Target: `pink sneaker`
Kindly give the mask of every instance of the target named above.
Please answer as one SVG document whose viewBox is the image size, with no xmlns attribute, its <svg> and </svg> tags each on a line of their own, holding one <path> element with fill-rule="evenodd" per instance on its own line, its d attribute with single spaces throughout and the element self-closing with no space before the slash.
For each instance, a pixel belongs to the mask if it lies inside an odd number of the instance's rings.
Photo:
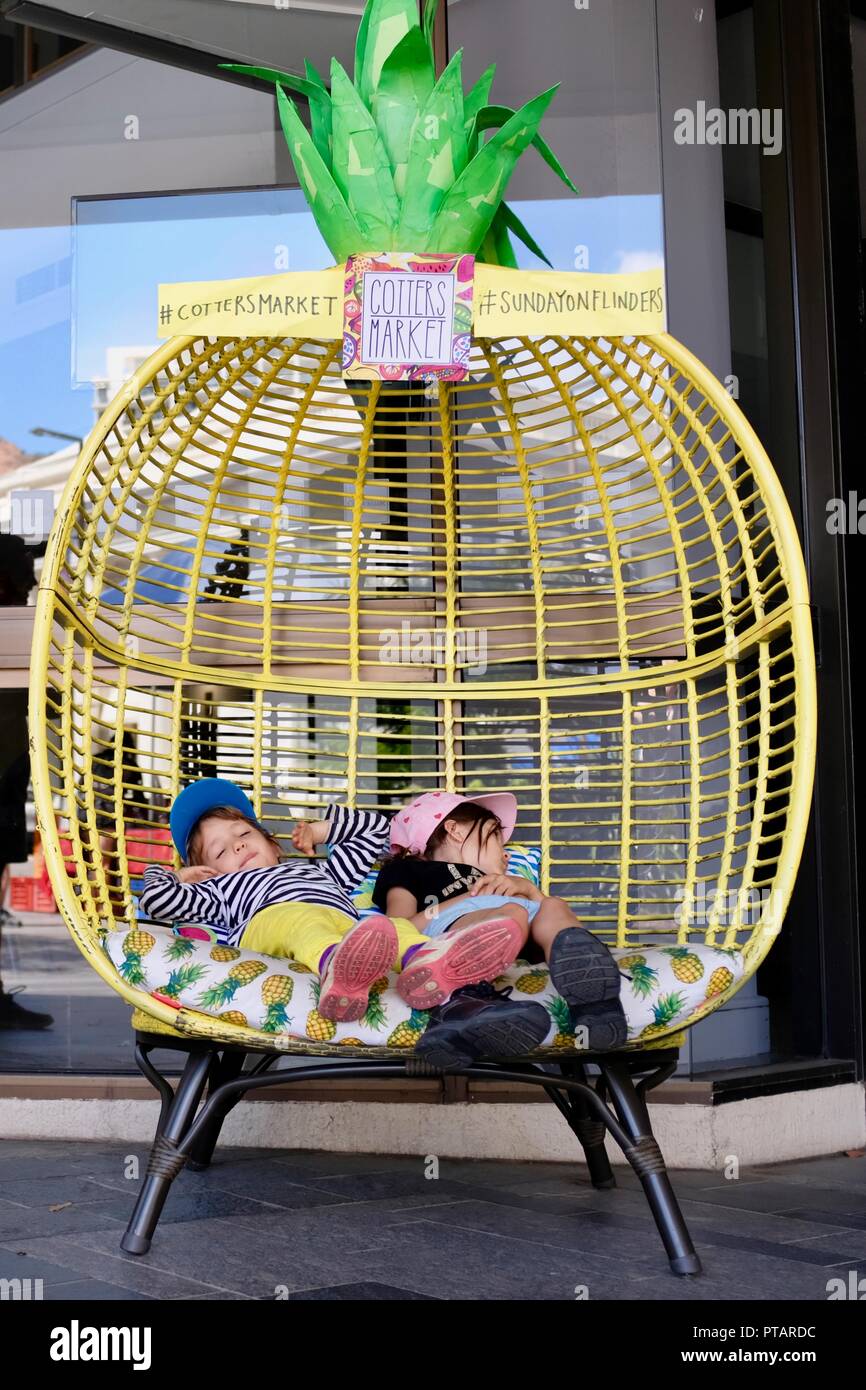
<svg viewBox="0 0 866 1390">
<path fill-rule="evenodd" d="M 525 932 L 512 917 L 504 917 L 484 920 L 457 930 L 449 931 L 417 950 L 397 980 L 396 989 L 400 996 L 412 1009 L 425 1010 L 441 1004 L 458 988 L 495 978 L 513 963 L 523 946 Z"/>
<path fill-rule="evenodd" d="M 374 915 L 360 921 L 350 929 L 334 948 L 327 962 L 321 983 L 318 1011 L 323 1017 L 336 1022 L 350 1022 L 359 1019 L 368 1008 L 370 984 L 393 969 L 397 959 L 398 941 L 396 929 L 391 919 L 383 915 Z"/>
</svg>

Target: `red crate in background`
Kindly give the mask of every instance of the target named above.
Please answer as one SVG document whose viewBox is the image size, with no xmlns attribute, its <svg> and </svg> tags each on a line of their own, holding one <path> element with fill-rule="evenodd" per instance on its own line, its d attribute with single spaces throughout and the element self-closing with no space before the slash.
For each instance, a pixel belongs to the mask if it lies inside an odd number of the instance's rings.
<svg viewBox="0 0 866 1390">
<path fill-rule="evenodd" d="M 126 846 L 130 878 L 140 878 L 149 864 L 157 863 L 172 864 L 173 856 L 173 847 L 170 832 L 167 827 L 138 827 L 129 828 L 126 837 Z M 74 877 L 77 873 L 72 844 L 68 838 L 60 837 L 60 846 L 68 875 Z"/>
<path fill-rule="evenodd" d="M 57 908 L 37 834 L 33 853 L 26 861 L 9 864 L 8 887 L 5 905 L 12 913 L 24 913 L 57 914 Z"/>
<path fill-rule="evenodd" d="M 17 876 L 9 876 L 8 906 L 11 912 L 32 912 L 36 910 L 34 906 L 34 891 L 36 883 L 32 876 L 27 877 Z"/>
<path fill-rule="evenodd" d="M 47 875 L 43 878 L 36 878 L 32 879 L 33 887 L 33 912 L 48 914 L 57 914 L 58 908 Z"/>
<path fill-rule="evenodd" d="M 155 863 L 171 865 L 173 860 L 173 846 L 169 828 L 155 826 L 146 828 L 137 827 L 127 833 L 126 846 L 130 878 L 140 878 L 148 866 Z"/>
</svg>

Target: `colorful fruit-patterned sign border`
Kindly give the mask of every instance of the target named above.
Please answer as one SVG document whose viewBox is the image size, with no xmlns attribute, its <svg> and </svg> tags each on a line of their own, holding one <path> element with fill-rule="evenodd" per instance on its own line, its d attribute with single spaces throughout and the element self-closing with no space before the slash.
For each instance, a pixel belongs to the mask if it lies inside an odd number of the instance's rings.
<svg viewBox="0 0 866 1390">
<path fill-rule="evenodd" d="M 393 380 L 440 379 L 457 382 L 467 375 L 471 340 L 474 274 L 474 255 L 448 254 L 435 257 L 391 251 L 350 256 L 346 265 L 342 367 L 344 375 L 355 378 Z"/>
</svg>

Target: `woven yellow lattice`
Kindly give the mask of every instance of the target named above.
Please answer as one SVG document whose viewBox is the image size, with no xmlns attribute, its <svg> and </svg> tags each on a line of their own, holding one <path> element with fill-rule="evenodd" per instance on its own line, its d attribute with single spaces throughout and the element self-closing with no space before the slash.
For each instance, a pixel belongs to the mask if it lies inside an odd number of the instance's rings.
<svg viewBox="0 0 866 1390">
<path fill-rule="evenodd" d="M 130 892 L 144 832 L 167 820 L 167 802 L 192 776 L 227 775 L 245 786 L 261 816 L 286 843 L 293 821 L 333 800 L 389 810 L 422 789 L 515 790 L 520 803 L 519 840 L 542 846 L 545 888 L 571 899 L 586 922 L 613 944 L 701 941 L 745 947 L 750 973 L 768 948 L 788 902 L 805 832 L 814 759 L 815 713 L 811 630 L 803 565 L 788 506 L 759 442 L 723 387 L 673 338 L 476 341 L 470 379 L 459 385 L 343 384 L 338 344 L 295 340 L 176 340 L 157 352 L 109 408 L 85 447 L 60 509 L 39 595 L 31 696 L 37 812 L 58 901 L 78 943 L 108 982 L 157 1019 L 176 1020 L 171 1010 L 122 982 L 97 946 L 100 928 L 134 912 Z M 117 729 L 136 730 L 146 793 L 132 776 Z"/>
</svg>

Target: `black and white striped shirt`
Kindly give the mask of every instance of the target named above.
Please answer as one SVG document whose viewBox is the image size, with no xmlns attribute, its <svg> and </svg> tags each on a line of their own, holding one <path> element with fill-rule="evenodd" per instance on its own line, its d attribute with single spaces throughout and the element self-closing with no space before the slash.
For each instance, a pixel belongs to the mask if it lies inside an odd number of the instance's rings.
<svg viewBox="0 0 866 1390">
<path fill-rule="evenodd" d="M 388 816 L 331 805 L 323 818 L 330 822 L 327 860 L 291 860 L 268 868 L 234 871 L 197 883 L 184 883 L 162 865 L 152 865 L 145 870 L 140 906 L 147 916 L 159 921 L 179 920 L 208 923 L 222 943 L 236 945 L 254 916 L 264 908 L 283 903 L 296 902 L 331 907 L 355 919 L 359 916 L 350 896 L 388 844 L 390 823 Z"/>
</svg>

